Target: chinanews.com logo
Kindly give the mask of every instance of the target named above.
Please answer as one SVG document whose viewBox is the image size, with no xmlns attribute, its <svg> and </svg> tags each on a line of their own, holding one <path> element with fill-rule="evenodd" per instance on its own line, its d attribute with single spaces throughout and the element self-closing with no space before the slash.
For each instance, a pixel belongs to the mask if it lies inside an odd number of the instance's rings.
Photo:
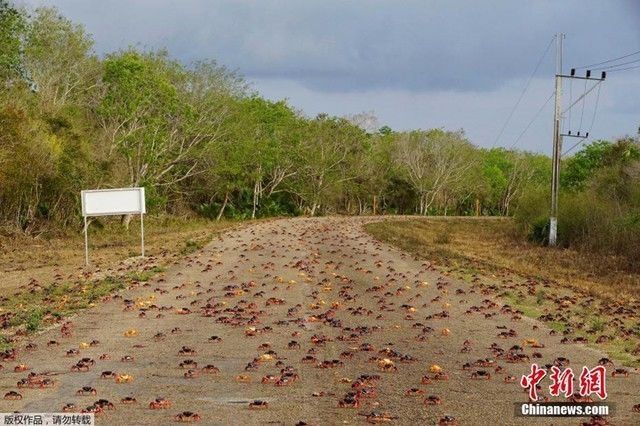
<svg viewBox="0 0 640 426">
<path fill-rule="evenodd" d="M 528 392 L 529 402 L 523 403 L 516 403 L 516 414 L 520 416 L 559 417 L 606 416 L 611 414 L 612 404 L 602 402 L 607 398 L 606 379 L 606 369 L 603 365 L 590 368 L 584 365 L 578 377 L 578 388 L 574 389 L 575 375 L 571 367 L 552 366 L 547 370 L 534 363 L 531 367 L 530 373 L 522 376 L 519 384 Z M 549 397 L 542 395 L 542 380 L 548 376 L 550 383 L 548 392 L 551 397 L 558 397 L 563 396 L 568 399 L 563 402 L 552 401 Z M 595 396 L 600 400 L 594 400 Z"/>
</svg>

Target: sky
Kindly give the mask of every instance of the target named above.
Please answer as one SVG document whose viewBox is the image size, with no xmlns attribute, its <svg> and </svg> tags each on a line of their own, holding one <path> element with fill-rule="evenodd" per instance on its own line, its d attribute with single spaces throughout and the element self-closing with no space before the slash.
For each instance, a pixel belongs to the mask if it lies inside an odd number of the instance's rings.
<svg viewBox="0 0 640 426">
<path fill-rule="evenodd" d="M 554 34 L 564 32 L 563 71 L 640 51 L 640 1 L 634 0 L 437 0 L 116 0 L 15 0 L 16 4 L 29 7 L 54 6 L 65 16 L 82 25 L 94 36 L 96 52 L 101 55 L 131 46 L 148 49 L 165 48 L 185 64 L 211 58 L 241 73 L 258 93 L 272 100 L 284 99 L 310 117 L 322 112 L 342 116 L 366 112 L 375 114 L 378 124 L 397 130 L 440 128 L 455 130 L 462 128 L 473 143 L 482 147 L 503 146 L 547 153 L 551 152 L 555 63 Z M 609 73 L 605 82 L 565 115 L 565 130 L 588 132 L 593 139 L 609 139 L 636 134 L 640 125 L 640 68 Z M 563 107 L 585 91 L 585 80 L 563 81 Z M 639 54 L 601 67 L 640 59 Z M 579 140 L 565 138 L 565 150 Z M 513 109 L 526 86 L 519 105 Z"/>
</svg>

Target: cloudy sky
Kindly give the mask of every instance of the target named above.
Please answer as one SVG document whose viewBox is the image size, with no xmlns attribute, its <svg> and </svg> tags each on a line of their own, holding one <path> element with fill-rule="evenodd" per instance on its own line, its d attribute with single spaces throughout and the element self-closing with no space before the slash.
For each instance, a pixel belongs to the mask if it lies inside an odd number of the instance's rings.
<svg viewBox="0 0 640 426">
<path fill-rule="evenodd" d="M 463 128 L 475 144 L 488 147 L 495 145 L 550 152 L 553 99 L 546 103 L 553 91 L 554 45 L 549 48 L 533 78 L 529 78 L 556 32 L 565 32 L 564 71 L 640 51 L 640 1 L 632 0 L 483 0 L 358 0 L 15 0 L 28 7 L 55 6 L 67 17 L 85 25 L 94 38 L 99 55 L 132 45 L 147 48 L 165 48 L 185 63 L 210 57 L 242 73 L 258 92 L 271 99 L 285 99 L 311 117 L 322 111 L 339 116 L 373 111 L 381 124 L 397 129 L 444 127 L 450 129 Z M 610 73 L 600 91 L 597 112 L 591 134 L 595 138 L 613 138 L 636 132 L 640 123 L 640 68 Z M 583 106 L 580 102 L 571 112 L 571 128 L 577 132 L 582 117 L 582 132 L 590 130 L 597 95 L 595 90 Z M 565 105 L 585 91 L 583 80 L 564 85 Z M 530 85 L 503 132 L 502 128 L 529 79 Z M 617 61 L 622 63 L 640 60 L 640 54 Z M 522 136 L 523 131 L 540 110 L 538 117 Z M 568 139 L 564 146 L 571 146 L 575 140 Z M 626 66 L 640 65 L 640 61 Z"/>
</svg>

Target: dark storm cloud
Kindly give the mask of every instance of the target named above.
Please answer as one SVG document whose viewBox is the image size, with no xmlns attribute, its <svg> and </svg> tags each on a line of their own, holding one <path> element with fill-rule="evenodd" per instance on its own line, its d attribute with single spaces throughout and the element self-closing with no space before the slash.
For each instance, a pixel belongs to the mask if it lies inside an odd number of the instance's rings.
<svg viewBox="0 0 640 426">
<path fill-rule="evenodd" d="M 43 1 L 31 0 L 26 3 L 55 5 L 66 15 L 85 24 L 95 35 L 99 51 L 111 51 L 132 44 L 151 47 L 166 47 L 183 61 L 211 58 L 238 69 L 249 78 L 281 78 L 293 80 L 315 90 L 337 92 L 383 89 L 404 89 L 413 91 L 446 90 L 491 90 L 501 86 L 505 80 L 527 76 L 554 32 L 562 30 L 568 34 L 567 64 L 594 61 L 631 50 L 640 44 L 635 2 L 579 1 L 393 1 L 371 0 L 349 1 L 279 1 L 129 0 L 97 1 L 75 0 Z"/>
<path fill-rule="evenodd" d="M 185 63 L 208 58 L 240 71 L 260 93 L 271 99 L 289 99 L 291 104 L 311 116 L 321 111 L 340 116 L 374 110 L 381 123 L 396 129 L 444 127 L 452 129 L 464 128 L 474 144 L 512 146 L 537 151 L 550 152 L 552 101 L 530 127 L 526 127 L 553 90 L 554 50 L 552 46 L 501 138 L 495 140 L 538 60 L 556 32 L 566 32 L 564 65 L 568 68 L 598 62 L 640 50 L 640 0 L 442 0 L 438 1 L 392 0 L 235 0 L 18 0 L 31 7 L 39 5 L 56 6 L 66 17 L 85 25 L 96 41 L 96 50 L 102 54 L 131 46 L 156 49 L 164 47 Z M 640 69 L 611 74 L 602 88 L 598 113 L 590 134 L 595 138 L 613 138 L 636 132 L 640 119 Z M 585 107 L 585 130 L 589 129 L 595 102 L 593 95 Z M 572 96 L 565 87 L 565 103 Z M 580 86 L 576 84 L 574 93 L 580 93 Z"/>
</svg>

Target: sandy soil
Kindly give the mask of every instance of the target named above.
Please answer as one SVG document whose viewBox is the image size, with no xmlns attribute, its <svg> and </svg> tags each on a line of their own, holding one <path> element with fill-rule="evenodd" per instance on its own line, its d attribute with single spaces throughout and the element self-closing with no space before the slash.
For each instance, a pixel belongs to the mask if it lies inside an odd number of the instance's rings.
<svg viewBox="0 0 640 426">
<path fill-rule="evenodd" d="M 531 338 L 545 344 L 544 349 L 523 348 L 526 355 L 541 352 L 540 365 L 552 363 L 557 356 L 567 357 L 576 372 L 584 365 L 593 367 L 604 354 L 579 344 L 560 344 L 561 336 L 551 336 L 544 324 L 528 319 L 515 320 L 501 308 L 502 304 L 474 287 L 368 236 L 360 227 L 368 218 L 298 218 L 262 223 L 228 232 L 201 251 L 174 264 L 160 277 L 129 289 L 74 318 L 72 336 L 62 337 L 59 327 L 32 338 L 35 349 L 28 350 L 22 343 L 15 361 L 1 361 L 0 392 L 19 391 L 22 400 L 0 400 L 0 411 L 60 411 L 65 403 L 74 403 L 80 411 L 102 397 L 116 406 L 97 417 L 100 425 L 173 424 L 175 415 L 186 410 L 200 414 L 202 424 L 346 424 L 363 423 L 372 410 L 397 416 L 393 424 L 435 424 L 445 415 L 454 416 L 461 425 L 528 424 L 534 421 L 514 416 L 514 403 L 528 399 L 518 383 L 503 383 L 506 375 L 520 376 L 528 372 L 530 363 L 511 364 L 497 358 L 488 348 L 493 342 L 506 350 Z M 640 415 L 630 410 L 639 401 L 640 377 L 632 371 L 628 378 L 608 377 L 609 401 L 615 403 L 614 424 L 638 424 Z M 373 397 L 361 397 L 359 408 L 338 408 L 338 403 L 362 374 L 380 374 Z M 48 389 L 18 389 L 15 384 L 29 372 L 13 372 L 18 363 L 25 363 L 33 372 L 47 373 L 56 386 Z M 471 380 L 471 371 L 461 369 L 464 363 L 492 357 L 505 371 L 491 374 L 490 380 Z M 287 386 L 260 383 L 264 375 L 280 376 L 282 368 L 290 366 L 300 379 Z M 432 365 L 439 365 L 449 376 L 449 380 L 420 383 Z M 133 382 L 120 384 L 100 377 L 104 370 L 133 375 Z M 197 362 L 197 378 L 185 378 L 180 363 L 188 358 Z M 71 372 L 71 366 L 86 356 L 96 361 L 88 372 Z M 168 410 L 150 410 L 148 403 L 161 395 L 173 403 Z M 373 358 L 392 358 L 398 371 L 382 372 Z M 537 424 L 578 424 L 589 419 L 545 419 Z M 66 351 L 96 339 L 100 343 L 67 357 Z M 76 391 L 85 385 L 96 388 L 97 396 L 76 396 Z M 258 399 L 268 401 L 268 409 L 249 409 L 249 402 Z M 426 406 L 422 401 L 431 394 L 441 397 L 441 405 Z M 319 362 L 336 359 L 343 363 L 333 368 L 317 368 Z M 504 327 L 517 331 L 517 337 L 497 338 Z M 206 374 L 200 370 L 209 363 L 221 370 L 216 374 Z M 405 396 L 406 389 L 419 388 L 424 395 Z M 137 404 L 123 405 L 121 398 L 135 396 Z M 248 375 L 251 383 L 237 382 L 237 375 Z M 183 345 L 196 351 L 192 354 L 179 354 Z M 313 336 L 326 338 L 325 344 L 313 344 Z M 397 356 L 409 355 L 413 362 L 402 362 Z M 312 363 L 301 362 L 306 355 L 318 359 Z M 353 353 L 351 360 L 340 356 L 345 350 Z M 477 313 L 465 314 L 472 306 L 481 307 Z M 136 337 L 125 337 L 126 330 L 136 330 Z M 132 363 L 120 360 L 126 355 L 134 357 Z M 391 355 L 380 352 L 387 348 L 396 352 Z M 255 368 L 244 368 L 256 358 Z M 469 351 L 460 351 L 469 340 Z M 446 311 L 444 319 L 433 316 Z M 134 306 L 125 310 L 127 299 Z M 60 346 L 46 344 L 54 339 Z M 104 353 L 111 359 L 98 359 Z M 427 325 L 433 332 L 422 332 Z M 153 336 L 163 332 L 162 340 Z"/>
</svg>

